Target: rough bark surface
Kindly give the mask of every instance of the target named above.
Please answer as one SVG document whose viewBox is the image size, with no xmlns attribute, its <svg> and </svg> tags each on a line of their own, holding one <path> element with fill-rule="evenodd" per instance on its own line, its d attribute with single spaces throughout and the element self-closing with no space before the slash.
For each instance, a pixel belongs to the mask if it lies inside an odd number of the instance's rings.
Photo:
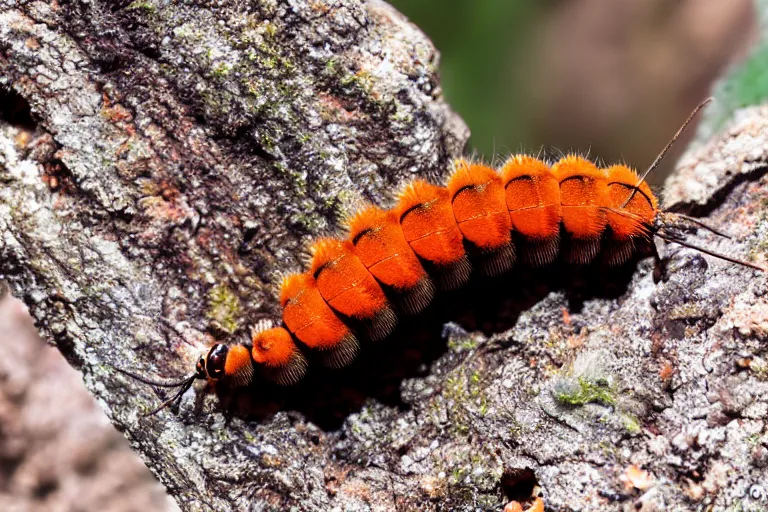
<svg viewBox="0 0 768 512">
<path fill-rule="evenodd" d="M 497 282 L 482 282 L 442 301 L 416 325 L 405 326 L 392 341 L 370 349 L 352 369 L 336 373 L 313 369 L 306 382 L 289 391 L 262 384 L 242 395 L 187 393 L 179 412 L 141 418 L 161 397 L 155 390 L 118 374 L 112 366 L 137 369 L 148 375 L 180 376 L 190 372 L 201 350 L 216 339 L 238 339 L 258 318 L 275 314 L 275 272 L 296 269 L 306 240 L 334 228 L 346 208 L 363 198 L 386 206 L 396 185 L 413 175 L 440 176 L 465 143 L 467 129 L 442 101 L 435 74 L 436 54 L 428 39 L 384 3 L 343 1 L 168 4 L 160 2 L 0 2 L 0 78 L 8 87 L 0 136 L 0 276 L 27 303 L 42 334 L 66 354 L 106 412 L 185 510 L 500 510 L 509 498 L 527 495 L 537 481 L 550 510 L 675 510 L 765 507 L 768 458 L 768 288 L 765 275 L 690 252 L 662 250 L 663 263 L 647 260 L 607 278 L 601 268 L 578 275 L 568 269 L 518 274 Z M 667 191 L 671 201 L 730 229 L 734 240 L 702 242 L 720 251 L 764 261 L 768 242 L 766 171 L 768 160 L 768 108 L 743 111 L 730 130 L 689 155 Z M 471 334 L 451 323 L 444 329 L 442 345 L 432 333 L 448 317 L 478 331 Z M 32 119 L 8 106 L 30 104 Z"/>
</svg>

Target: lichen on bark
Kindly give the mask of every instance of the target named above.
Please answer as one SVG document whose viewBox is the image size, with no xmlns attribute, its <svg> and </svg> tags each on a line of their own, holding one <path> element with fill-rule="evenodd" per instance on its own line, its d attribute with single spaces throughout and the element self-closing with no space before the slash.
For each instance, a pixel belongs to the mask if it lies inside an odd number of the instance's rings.
<svg viewBox="0 0 768 512">
<path fill-rule="evenodd" d="M 29 103 L 33 123 L 4 119 L 0 128 L 0 275 L 29 306 L 40 330 L 83 374 L 87 387 L 185 510 L 470 510 L 496 508 L 537 481 L 551 510 L 622 510 L 625 503 L 639 503 L 642 510 L 674 510 L 709 502 L 726 508 L 745 498 L 765 477 L 767 379 L 765 277 L 687 251 L 667 253 L 654 281 L 652 260 L 614 276 L 624 283 L 593 283 L 597 276 L 588 272 L 574 279 L 567 270 L 513 276 L 499 283 L 479 283 L 465 292 L 475 310 L 462 318 L 472 334 L 452 324 L 444 328 L 445 345 L 436 347 L 431 332 L 447 319 L 434 310 L 422 320 L 429 332 L 421 339 L 417 325 L 406 326 L 391 344 L 372 348 L 356 367 L 340 373 L 317 371 L 292 391 L 261 384 L 244 395 L 186 394 L 179 412 L 141 418 L 160 398 L 155 391 L 116 372 L 114 366 L 170 377 L 189 373 L 201 349 L 217 339 L 238 340 L 258 318 L 275 316 L 274 286 L 277 272 L 298 269 L 307 239 L 334 230 L 347 209 L 364 200 L 387 206 L 397 185 L 414 176 L 440 177 L 462 150 L 468 131 L 442 99 L 436 75 L 437 54 L 425 36 L 382 1 L 272 1 L 250 3 L 74 2 L 0 2 L 0 73 L 6 102 Z M 768 230 L 765 214 L 766 112 L 763 108 L 742 112 L 733 127 L 687 159 L 666 197 L 733 230 L 734 241 L 706 243 L 764 261 Z M 624 469 L 643 465 L 656 483 L 642 492 L 621 482 Z M 455 294 L 439 303 L 446 309 L 461 302 Z"/>
</svg>

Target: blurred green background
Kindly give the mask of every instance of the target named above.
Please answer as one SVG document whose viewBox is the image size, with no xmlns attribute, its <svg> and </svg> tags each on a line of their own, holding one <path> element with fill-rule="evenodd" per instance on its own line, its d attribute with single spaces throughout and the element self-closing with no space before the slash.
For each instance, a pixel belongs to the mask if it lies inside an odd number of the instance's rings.
<svg viewBox="0 0 768 512">
<path fill-rule="evenodd" d="M 715 79 L 744 62 L 758 37 L 759 15 L 752 0 L 391 0 L 394 5 L 430 36 L 441 53 L 441 79 L 445 96 L 473 131 L 469 150 L 488 162 L 502 160 L 512 152 L 524 151 L 556 157 L 562 152 L 577 151 L 597 160 L 612 162 L 623 161 L 642 169 L 650 163 L 694 107 L 711 93 Z M 696 131 L 692 128 L 650 181 L 659 183 Z M 735 87 L 755 91 L 751 84 L 768 64 L 752 57 L 752 65 Z M 735 107 L 728 100 L 714 108 L 726 111 Z M 742 102 L 739 91 L 730 97 L 734 104 Z M 764 97 L 765 88 L 753 96 Z M 761 9 L 767 0 L 758 0 Z"/>
</svg>

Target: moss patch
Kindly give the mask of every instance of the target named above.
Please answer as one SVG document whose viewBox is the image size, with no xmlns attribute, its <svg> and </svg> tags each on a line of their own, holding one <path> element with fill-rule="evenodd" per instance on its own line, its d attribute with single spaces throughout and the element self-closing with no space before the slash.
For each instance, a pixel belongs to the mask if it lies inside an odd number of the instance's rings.
<svg viewBox="0 0 768 512">
<path fill-rule="evenodd" d="M 560 386 L 554 393 L 554 397 L 559 403 L 575 406 L 581 406 L 590 403 L 599 403 L 605 405 L 615 405 L 616 402 L 611 389 L 607 382 L 603 380 L 591 380 L 584 376 L 580 376 L 576 382 Z"/>
<path fill-rule="evenodd" d="M 226 286 L 220 285 L 211 289 L 208 294 L 208 307 L 206 311 L 206 317 L 211 321 L 211 325 L 215 328 L 230 334 L 234 333 L 237 329 L 239 324 L 239 315 L 242 309 L 239 298 Z"/>
</svg>

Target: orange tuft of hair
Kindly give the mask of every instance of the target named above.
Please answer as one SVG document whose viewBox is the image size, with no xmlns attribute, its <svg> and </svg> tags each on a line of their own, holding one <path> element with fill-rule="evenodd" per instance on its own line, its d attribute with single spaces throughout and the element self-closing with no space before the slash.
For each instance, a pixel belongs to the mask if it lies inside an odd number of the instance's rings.
<svg viewBox="0 0 768 512">
<path fill-rule="evenodd" d="M 227 381 L 239 386 L 246 385 L 251 382 L 253 375 L 253 366 L 250 355 L 250 351 L 244 346 L 239 344 L 230 346 L 228 348 L 224 366 L 224 375 Z"/>
<path fill-rule="evenodd" d="M 349 328 L 342 322 L 328 305 L 321 295 L 312 276 L 306 273 L 289 275 L 284 279 L 281 287 L 280 302 L 283 308 L 283 321 L 296 338 L 309 347 L 315 349 L 326 349 L 334 347 L 351 334 Z"/>
<path fill-rule="evenodd" d="M 251 360 L 247 349 L 242 345 L 234 345 L 229 347 L 225 361 L 224 372 L 225 376 L 229 377 L 238 373 L 246 365 L 251 366 Z"/>
<path fill-rule="evenodd" d="M 251 355 L 254 361 L 267 367 L 272 368 L 288 365 L 298 349 L 290 333 L 284 328 L 280 327 L 276 327 L 259 332 L 255 332 L 252 337 L 252 346 Z"/>
<path fill-rule="evenodd" d="M 347 222 L 351 241 L 356 255 L 371 274 L 380 282 L 401 292 L 415 287 L 427 274 L 405 238 L 395 213 L 390 210 L 383 210 L 373 205 L 360 211 Z"/>
<path fill-rule="evenodd" d="M 405 238 L 414 252 L 423 259 L 440 266 L 447 266 L 459 262 L 465 255 L 462 234 L 456 223 L 447 190 L 420 180 L 414 180 L 399 194 L 399 202 L 395 209 Z"/>
<path fill-rule="evenodd" d="M 518 232 L 528 238 L 540 240 L 559 236 L 562 211 L 559 185 L 547 164 L 540 160 L 526 155 L 516 155 L 507 160 L 501 170 L 502 180 L 505 190 L 505 200 L 514 231 Z"/>
<path fill-rule="evenodd" d="M 645 181 L 640 182 L 639 176 L 631 169 L 622 165 L 615 165 L 606 169 L 608 199 L 606 211 L 607 224 L 610 226 L 615 238 L 622 241 L 637 237 L 648 238 L 649 228 L 653 223 L 658 211 L 658 201 Z M 631 197 L 625 207 L 624 203 Z"/>
<path fill-rule="evenodd" d="M 592 162 L 579 156 L 569 155 L 556 163 L 552 168 L 552 173 L 559 182 L 562 208 L 562 221 L 565 228 L 572 238 L 582 240 L 599 238 L 605 229 L 606 223 L 606 218 L 604 210 L 608 198 L 607 187 L 607 176 L 605 171 L 597 168 Z"/>
<path fill-rule="evenodd" d="M 387 300 L 381 288 L 376 281 L 353 251 L 354 247 L 351 242 L 330 238 L 320 238 L 310 248 L 313 257 L 309 272 L 315 277 L 317 288 L 322 296 L 333 309 L 345 316 L 360 319 L 371 319 L 378 313 L 387 307 Z"/>
<path fill-rule="evenodd" d="M 507 208 L 501 177 L 494 170 L 482 165 L 468 163 L 466 160 L 458 160 L 456 164 L 456 170 L 450 178 L 447 187 L 456 223 L 465 238 L 480 249 L 493 250 L 508 245 L 511 241 L 511 220 Z"/>
</svg>

